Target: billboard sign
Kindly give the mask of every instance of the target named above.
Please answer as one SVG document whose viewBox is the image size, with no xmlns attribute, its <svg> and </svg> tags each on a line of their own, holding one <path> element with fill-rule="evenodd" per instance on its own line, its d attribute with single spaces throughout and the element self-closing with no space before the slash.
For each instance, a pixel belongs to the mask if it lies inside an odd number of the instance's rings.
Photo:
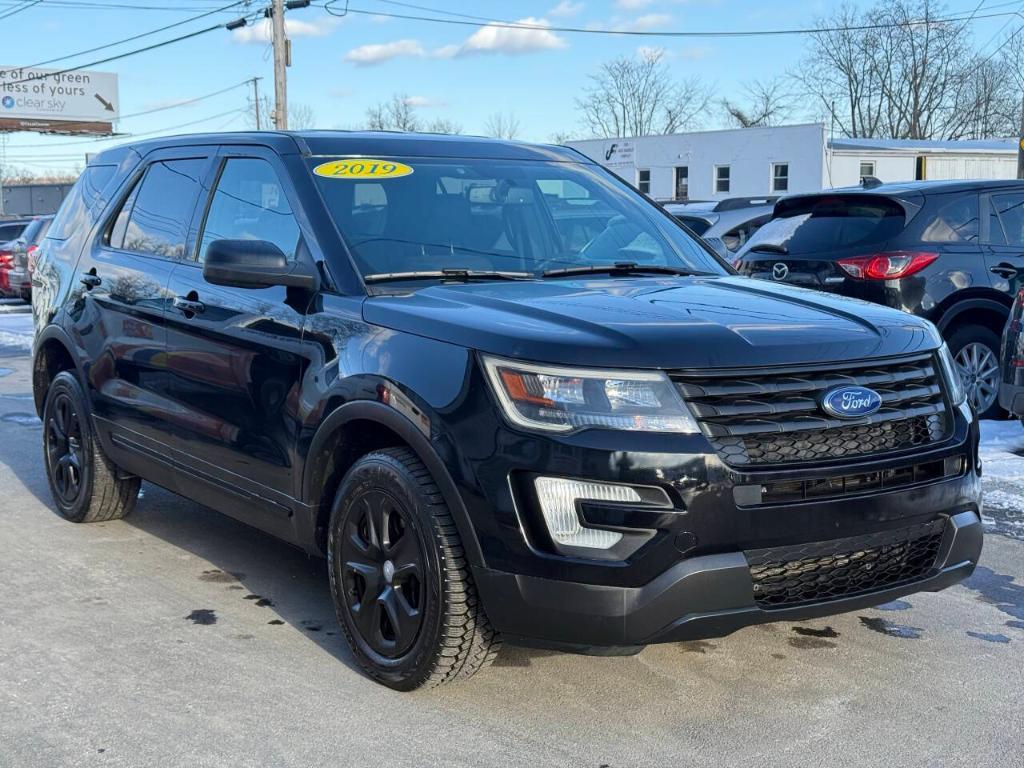
<svg viewBox="0 0 1024 768">
<path fill-rule="evenodd" d="M 111 73 L 0 66 L 0 131 L 31 130 L 73 133 L 110 133 L 119 113 L 118 75 Z"/>
</svg>

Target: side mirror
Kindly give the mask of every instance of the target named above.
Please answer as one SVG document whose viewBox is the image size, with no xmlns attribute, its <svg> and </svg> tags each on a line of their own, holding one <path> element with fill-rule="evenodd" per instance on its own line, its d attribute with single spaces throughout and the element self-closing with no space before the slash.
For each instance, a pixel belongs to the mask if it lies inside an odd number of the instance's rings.
<svg viewBox="0 0 1024 768">
<path fill-rule="evenodd" d="M 310 267 L 298 260 L 290 264 L 284 253 L 272 242 L 260 240 L 214 240 L 207 247 L 203 268 L 204 279 L 211 284 L 242 288 L 264 288 L 274 286 L 283 286 L 315 291 L 320 287 L 319 275 Z"/>
</svg>

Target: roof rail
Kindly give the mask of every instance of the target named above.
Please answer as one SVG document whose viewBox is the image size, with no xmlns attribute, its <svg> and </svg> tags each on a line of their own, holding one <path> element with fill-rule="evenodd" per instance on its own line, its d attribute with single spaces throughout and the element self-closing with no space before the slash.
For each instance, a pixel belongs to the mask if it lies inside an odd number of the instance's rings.
<svg viewBox="0 0 1024 768">
<path fill-rule="evenodd" d="M 759 206 L 773 204 L 779 199 L 779 196 L 762 196 L 758 197 L 739 197 L 723 199 L 717 203 L 713 210 L 717 212 L 736 210 L 749 207 Z"/>
</svg>

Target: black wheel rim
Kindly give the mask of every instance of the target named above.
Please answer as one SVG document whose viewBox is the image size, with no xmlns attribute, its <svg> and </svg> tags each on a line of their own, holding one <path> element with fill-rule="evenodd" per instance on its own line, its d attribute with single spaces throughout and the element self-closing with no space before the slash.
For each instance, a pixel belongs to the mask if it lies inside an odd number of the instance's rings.
<svg viewBox="0 0 1024 768">
<path fill-rule="evenodd" d="M 423 554 L 415 531 L 409 523 L 409 514 L 402 504 L 385 491 L 373 489 L 361 494 L 353 500 L 346 520 L 341 549 L 341 569 L 345 604 L 353 625 L 360 638 L 372 651 L 388 659 L 400 657 L 413 645 L 421 630 L 424 599 Z"/>
<path fill-rule="evenodd" d="M 54 400 L 46 426 L 46 446 L 48 467 L 55 491 L 61 500 L 66 503 L 73 503 L 80 495 L 83 485 L 84 455 L 82 449 L 82 438 L 80 418 L 74 402 L 67 394 L 61 393 Z"/>
</svg>

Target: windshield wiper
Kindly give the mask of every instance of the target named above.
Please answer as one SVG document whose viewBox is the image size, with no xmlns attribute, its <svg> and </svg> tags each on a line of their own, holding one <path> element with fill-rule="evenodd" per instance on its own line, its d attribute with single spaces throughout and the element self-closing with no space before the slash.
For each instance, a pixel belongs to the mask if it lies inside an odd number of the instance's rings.
<svg viewBox="0 0 1024 768">
<path fill-rule="evenodd" d="M 369 283 L 377 283 L 416 280 L 439 279 L 452 281 L 465 282 L 476 280 L 523 280 L 534 279 L 534 274 L 527 272 L 474 270 L 459 268 L 444 268 L 439 270 L 378 273 L 364 276 L 364 282 Z"/>
<path fill-rule="evenodd" d="M 656 265 L 640 265 L 634 262 L 619 262 L 611 265 L 594 265 L 547 270 L 542 273 L 542 277 L 560 277 L 593 274 L 633 275 L 646 274 L 687 276 L 706 275 L 711 273 L 694 271 L 676 267 Z"/>
<path fill-rule="evenodd" d="M 773 253 L 774 254 L 785 255 L 789 254 L 788 248 L 782 244 L 760 243 L 751 247 L 749 250 L 753 252 Z"/>
</svg>

